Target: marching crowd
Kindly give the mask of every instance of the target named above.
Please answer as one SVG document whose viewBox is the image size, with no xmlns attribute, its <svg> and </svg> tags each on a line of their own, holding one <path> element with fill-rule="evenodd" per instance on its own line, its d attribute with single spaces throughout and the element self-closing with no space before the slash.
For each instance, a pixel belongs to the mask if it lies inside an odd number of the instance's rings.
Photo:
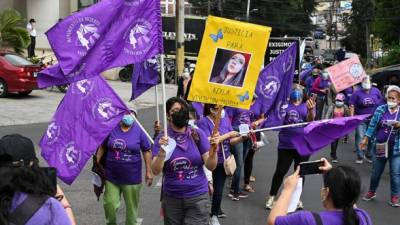
<svg viewBox="0 0 400 225">
<path fill-rule="evenodd" d="M 255 154 L 265 143 L 262 133 L 251 132 L 247 135 L 240 135 L 240 127 L 244 124 L 252 130 L 262 127 L 268 115 L 264 115 L 255 95 L 249 110 L 221 106 L 187 101 L 186 96 L 190 89 L 190 79 L 180 97 L 170 98 L 166 103 L 168 130 L 164 132 L 157 120 L 154 126 L 154 146 L 150 141 L 135 120 L 134 112 L 125 115 L 118 126 L 112 131 L 99 148 L 95 156 L 94 167 L 103 179 L 104 192 L 103 201 L 106 221 L 107 225 L 117 225 L 117 210 L 121 204 L 121 194 L 126 204 L 126 225 L 134 225 L 138 216 L 140 193 L 142 186 L 142 167 L 144 167 L 145 185 L 152 185 L 154 175 L 162 174 L 162 188 L 161 193 L 162 211 L 165 225 L 219 225 L 219 219 L 227 216 L 221 208 L 226 181 L 230 187 L 227 193 L 232 201 L 241 201 L 254 191 L 250 181 L 255 179 L 252 175 L 253 161 Z M 361 164 L 365 161 L 372 163 L 372 170 L 369 190 L 362 199 L 368 201 L 376 197 L 376 192 L 387 161 L 390 166 L 391 198 L 389 202 L 392 207 L 399 207 L 400 175 L 400 125 L 398 116 L 400 99 L 400 88 L 396 86 L 387 87 L 384 97 L 378 89 L 372 85 L 370 80 L 367 76 L 359 86 L 351 87 L 339 93 L 334 92 L 327 73 L 321 64 L 314 64 L 310 74 L 303 76 L 300 85 L 294 85 L 284 119 L 284 124 L 294 124 L 327 118 L 337 118 L 356 115 L 371 114 L 369 118 L 357 127 L 355 137 L 355 163 Z M 356 170 L 347 166 L 334 166 L 326 159 L 321 159 L 325 164 L 319 168 L 324 172 L 321 193 L 322 203 L 326 211 L 314 213 L 305 210 L 286 215 L 290 199 L 300 177 L 298 167 L 299 163 L 307 161 L 310 156 L 301 156 L 291 142 L 291 137 L 302 129 L 301 127 L 280 129 L 276 167 L 271 183 L 270 191 L 265 203 L 265 208 L 270 210 L 267 224 L 323 224 L 364 225 L 372 224 L 369 214 L 355 205 L 361 192 L 361 180 Z M 0 224 L 75 224 L 71 206 L 59 187 L 55 190 L 49 190 L 45 174 L 39 168 L 32 141 L 20 135 L 7 135 L 0 139 Z M 331 145 L 331 162 L 335 164 L 339 161 L 338 146 L 341 140 L 337 139 Z M 40 196 L 57 196 L 57 198 L 42 198 L 40 204 L 33 209 L 27 205 L 25 200 L 33 201 Z M 283 181 L 293 162 L 295 172 Z M 284 187 L 278 198 L 278 192 L 282 183 Z M 304 204 L 300 201 L 297 208 L 302 209 Z M 21 214 L 26 209 L 30 215 Z M 347 142 L 347 137 L 343 137 L 343 142 Z"/>
</svg>

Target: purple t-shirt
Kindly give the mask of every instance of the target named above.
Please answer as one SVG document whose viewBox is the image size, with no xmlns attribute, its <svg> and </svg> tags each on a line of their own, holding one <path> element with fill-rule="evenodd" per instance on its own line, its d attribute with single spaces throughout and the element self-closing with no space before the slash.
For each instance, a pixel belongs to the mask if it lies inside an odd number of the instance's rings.
<svg viewBox="0 0 400 225">
<path fill-rule="evenodd" d="M 311 212 L 307 211 L 299 211 L 290 215 L 282 216 L 278 216 L 275 221 L 275 225 L 294 225 L 292 224 L 301 225 L 316 225 L 316 222 Z M 343 212 L 339 211 L 323 211 L 319 213 L 324 225 L 343 225 Z M 372 225 L 372 221 L 368 213 L 361 209 L 355 209 L 356 213 L 358 216 L 360 221 L 360 225 Z"/>
<path fill-rule="evenodd" d="M 250 114 L 250 118 L 251 122 L 253 122 L 259 119 L 260 119 L 261 116 L 263 112 L 262 111 L 262 106 L 260 102 L 259 101 L 255 101 L 251 106 L 250 109 L 251 113 Z"/>
<path fill-rule="evenodd" d="M 210 137 L 214 128 L 214 124 L 212 120 L 208 117 L 204 117 L 200 120 L 199 120 L 197 124 L 200 129 L 202 129 L 207 137 Z M 233 131 L 233 129 L 228 118 L 221 118 L 219 127 L 219 131 L 220 135 L 223 135 L 232 131 Z M 230 141 L 231 140 L 227 139 L 221 143 L 224 149 L 225 155 L 226 158 L 230 156 Z M 224 160 L 222 151 L 221 150 L 221 146 L 219 146 L 218 151 L 218 164 L 223 164 Z"/>
<path fill-rule="evenodd" d="M 226 107 L 226 109 L 225 109 L 227 114 L 231 119 L 232 123 L 231 123 L 233 128 L 238 129 L 239 125 L 244 124 L 246 124 L 251 125 L 251 121 L 252 113 L 250 110 L 242 109 L 238 108 Z"/>
<path fill-rule="evenodd" d="M 369 114 L 373 114 L 377 107 L 382 104 L 382 96 L 380 92 L 377 88 L 374 87 L 373 86 L 368 94 L 365 90 L 361 89 L 356 90 L 351 96 L 349 103 L 350 105 L 354 105 L 355 109 L 355 115 Z"/>
<path fill-rule="evenodd" d="M 301 105 L 296 106 L 291 103 L 290 103 L 286 109 L 285 112 L 284 125 L 291 124 L 301 123 L 307 121 L 307 107 L 305 103 L 299 104 Z M 286 128 L 282 129 L 279 133 L 279 140 L 278 149 L 295 149 L 295 148 L 291 141 L 292 136 L 303 132 L 303 128 L 301 127 L 295 127 L 293 128 Z"/>
<path fill-rule="evenodd" d="M 137 124 L 135 122 L 127 132 L 123 132 L 119 124 L 114 129 L 109 136 L 107 144 L 108 150 L 106 155 L 105 170 L 107 180 L 115 184 L 126 184 L 124 185 L 138 184 L 142 183 L 142 161 L 141 152 L 144 151 L 150 150 L 151 144 L 147 137 Z"/>
<path fill-rule="evenodd" d="M 382 116 L 380 121 L 379 122 L 378 129 L 376 135 L 377 144 L 378 143 L 384 143 L 387 141 L 389 141 L 390 144 L 394 144 L 395 140 L 395 130 L 393 130 L 391 135 L 390 136 L 390 140 L 388 140 L 389 136 L 390 133 L 392 129 L 392 127 L 387 125 L 384 122 L 388 120 L 396 120 L 396 118 L 397 112 L 393 113 L 390 113 L 389 110 L 386 110 L 386 111 Z"/>
<path fill-rule="evenodd" d="M 54 198 L 50 197 L 28 221 L 25 225 L 69 225 L 71 224 L 70 220 L 67 215 L 65 210 L 60 202 Z M 28 195 L 24 193 L 19 192 L 14 194 L 11 206 L 11 213 L 26 199 Z"/>
<path fill-rule="evenodd" d="M 191 129 L 189 128 L 183 133 L 176 132 L 169 128 L 168 129 L 168 136 L 176 141 L 177 145 L 170 159 L 164 163 L 164 171 L 163 192 L 168 196 L 176 198 L 190 198 L 199 196 L 208 193 L 208 182 L 205 174 L 203 168 L 204 163 L 202 159 L 202 155 L 208 152 L 210 148 L 210 144 L 208 138 L 201 129 L 196 129 L 199 139 L 197 145 L 191 135 Z M 157 155 L 160 149 L 159 140 L 164 134 L 160 134 L 156 139 L 152 148 L 153 156 Z"/>
<path fill-rule="evenodd" d="M 203 103 L 196 102 L 192 102 L 191 105 L 196 112 L 196 114 L 197 120 L 198 120 L 204 117 L 204 107 Z"/>
</svg>

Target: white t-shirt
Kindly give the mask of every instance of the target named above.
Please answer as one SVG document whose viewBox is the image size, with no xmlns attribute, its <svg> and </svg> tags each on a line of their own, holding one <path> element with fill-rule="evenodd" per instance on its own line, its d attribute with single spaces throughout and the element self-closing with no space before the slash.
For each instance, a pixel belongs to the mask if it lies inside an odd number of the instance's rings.
<svg viewBox="0 0 400 225">
<path fill-rule="evenodd" d="M 30 35 L 31 36 L 37 37 L 35 36 L 37 36 L 36 29 L 30 24 L 32 23 L 28 23 L 27 25 L 27 29 Z"/>
</svg>

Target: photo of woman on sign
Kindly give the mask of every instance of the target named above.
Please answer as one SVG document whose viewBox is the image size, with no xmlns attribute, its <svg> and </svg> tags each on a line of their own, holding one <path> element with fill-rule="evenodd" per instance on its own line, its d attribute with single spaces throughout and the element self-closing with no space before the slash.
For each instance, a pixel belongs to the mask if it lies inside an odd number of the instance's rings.
<svg viewBox="0 0 400 225">
<path fill-rule="evenodd" d="M 251 54 L 239 52 L 223 49 L 218 49 L 215 59 L 214 64 L 209 82 L 222 84 L 231 86 L 242 87 L 244 82 L 247 70 L 248 64 L 251 58 Z"/>
</svg>

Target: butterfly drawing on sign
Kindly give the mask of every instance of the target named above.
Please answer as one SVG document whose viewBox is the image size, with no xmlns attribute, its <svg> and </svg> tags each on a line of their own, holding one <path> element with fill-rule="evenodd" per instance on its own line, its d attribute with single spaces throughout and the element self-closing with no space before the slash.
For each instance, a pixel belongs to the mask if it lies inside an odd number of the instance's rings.
<svg viewBox="0 0 400 225">
<path fill-rule="evenodd" d="M 247 90 L 244 95 L 237 95 L 240 101 L 241 102 L 245 102 L 243 101 L 249 100 L 249 93 Z"/>
<path fill-rule="evenodd" d="M 223 38 L 223 34 L 222 29 L 219 29 L 217 33 L 218 34 L 210 34 L 210 36 L 214 42 L 218 42 L 219 38 L 220 39 L 222 40 Z"/>
</svg>

